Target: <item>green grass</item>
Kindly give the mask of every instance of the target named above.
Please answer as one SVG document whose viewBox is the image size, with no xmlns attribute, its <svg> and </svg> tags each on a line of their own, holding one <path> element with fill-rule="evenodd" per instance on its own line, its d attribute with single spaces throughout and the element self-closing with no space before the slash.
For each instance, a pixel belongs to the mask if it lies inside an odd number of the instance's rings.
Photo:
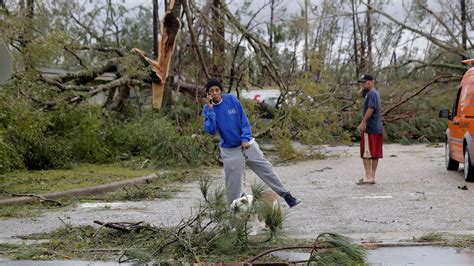
<svg viewBox="0 0 474 266">
<path fill-rule="evenodd" d="M 460 248 L 467 248 L 474 249 L 474 235 L 470 234 L 464 235 L 443 233 L 437 232 L 431 232 L 433 233 L 428 233 L 418 238 L 413 237 L 412 239 L 402 241 L 406 242 L 443 242 L 443 245 L 446 246 Z"/>
<path fill-rule="evenodd" d="M 458 248 L 467 248 L 474 249 L 474 235 L 459 235 L 453 238 L 454 239 L 449 240 L 450 246 Z"/>
<path fill-rule="evenodd" d="M 0 190 L 4 190 L 10 192 L 20 194 L 42 194 L 100 185 L 142 176 L 156 172 L 154 170 L 146 169 L 134 169 L 128 168 L 118 165 L 104 165 L 82 164 L 71 169 L 63 170 L 31 171 L 17 171 L 0 175 Z M 0 198 L 6 198 L 11 196 L 8 193 L 0 193 Z"/>
<path fill-rule="evenodd" d="M 32 260 L 76 259 L 81 260 L 112 260 L 117 261 L 122 252 L 144 260 L 149 259 L 150 255 L 150 247 L 163 240 L 165 234 L 147 231 L 124 233 L 108 228 L 103 228 L 99 229 L 90 225 L 84 226 L 74 226 L 66 225 L 50 233 L 38 233 L 23 238 L 26 240 L 42 240 L 46 239 L 51 240 L 47 243 L 23 244 L 0 244 L 0 257 L 4 257 L 15 260 L 23 259 Z M 230 262 L 245 261 L 263 251 L 278 246 L 310 245 L 311 241 L 280 238 L 266 243 L 251 246 L 250 248 L 240 252 L 230 253 L 221 253 L 214 251 L 208 254 L 200 256 L 201 261 L 208 262 Z M 181 257 L 177 257 L 177 251 L 172 249 L 166 249 L 168 250 L 157 259 L 161 262 L 177 262 L 184 259 Z M 258 261 L 271 261 L 282 260 L 266 256 Z"/>
<path fill-rule="evenodd" d="M 424 235 L 417 239 L 416 238 L 417 242 L 434 242 L 443 241 L 443 235 L 441 233 L 433 232 Z"/>
<path fill-rule="evenodd" d="M 50 210 L 56 210 L 59 208 L 55 207 L 46 206 L 38 204 L 26 204 L 22 205 L 16 205 L 6 206 L 0 205 L 0 217 L 7 218 L 13 218 L 13 217 L 17 218 L 32 217 L 40 215 L 43 212 Z"/>
<path fill-rule="evenodd" d="M 145 169 L 137 170 L 117 165 L 92 165 L 88 164 L 79 166 L 69 170 L 34 171 L 29 172 L 25 171 L 11 173 L 0 176 L 0 189 L 19 194 L 43 194 L 51 192 L 62 191 L 79 188 L 99 185 L 133 178 L 146 175 L 154 172 L 153 170 Z M 81 202 L 108 201 L 121 201 L 150 200 L 159 198 L 163 198 L 167 199 L 173 197 L 175 193 L 179 191 L 176 184 L 182 182 L 189 182 L 201 178 L 203 174 L 203 170 L 198 168 L 190 168 L 188 169 L 167 169 L 166 173 L 160 174 L 158 178 L 151 180 L 145 184 L 128 186 L 116 191 L 100 195 L 85 196 L 78 198 L 70 198 L 57 200 L 63 205 L 59 207 L 46 203 L 37 203 L 7 206 L 0 204 L 0 217 L 30 217 L 39 215 L 46 211 L 52 211 L 67 208 Z M 0 193 L 0 198 L 5 198 L 10 195 L 6 193 Z"/>
<path fill-rule="evenodd" d="M 171 187 L 164 187 L 160 185 L 154 183 L 159 183 L 159 181 L 143 185 L 132 186 L 128 187 L 124 187 L 123 189 L 105 194 L 103 198 L 107 201 L 130 201 L 151 200 L 159 198 L 164 199 L 169 199 L 173 197 L 174 193 L 181 191 L 177 188 Z"/>
</svg>

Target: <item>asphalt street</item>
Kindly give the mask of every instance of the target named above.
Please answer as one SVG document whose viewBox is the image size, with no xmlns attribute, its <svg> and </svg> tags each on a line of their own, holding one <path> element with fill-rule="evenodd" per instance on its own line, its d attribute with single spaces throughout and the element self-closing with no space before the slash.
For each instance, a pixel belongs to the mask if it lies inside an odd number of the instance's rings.
<svg viewBox="0 0 474 266">
<path fill-rule="evenodd" d="M 468 234 L 474 234 L 474 183 L 468 183 L 463 180 L 462 171 L 447 172 L 444 166 L 444 148 L 421 145 L 405 146 L 393 144 L 384 146 L 384 157 L 381 161 L 377 175 L 377 184 L 359 186 L 354 183 L 363 175 L 363 168 L 359 155 L 358 146 L 322 147 L 322 151 L 328 155 L 329 159 L 300 162 L 274 167 L 284 183 L 294 195 L 302 199 L 303 204 L 292 209 L 284 208 L 287 217 L 284 224 L 284 231 L 287 236 L 301 238 L 312 238 L 323 232 L 333 232 L 347 235 L 356 240 L 390 240 L 405 239 L 422 235 L 431 232 L 446 232 Z M 79 205 L 56 212 L 49 212 L 40 217 L 28 218 L 0 218 L 0 242 L 21 241 L 16 236 L 53 230 L 63 224 L 58 217 L 65 221 L 76 225 L 83 224 L 93 224 L 93 220 L 100 220 L 108 222 L 131 221 L 145 221 L 157 225 L 174 225 L 193 211 L 201 199 L 198 182 L 180 184 L 181 191 L 173 199 L 136 202 L 103 203 L 99 205 Z M 247 169 L 247 185 L 251 184 L 257 177 Z M 222 182 L 223 169 L 215 172 L 217 183 Z M 466 185 L 467 191 L 457 188 Z"/>
</svg>

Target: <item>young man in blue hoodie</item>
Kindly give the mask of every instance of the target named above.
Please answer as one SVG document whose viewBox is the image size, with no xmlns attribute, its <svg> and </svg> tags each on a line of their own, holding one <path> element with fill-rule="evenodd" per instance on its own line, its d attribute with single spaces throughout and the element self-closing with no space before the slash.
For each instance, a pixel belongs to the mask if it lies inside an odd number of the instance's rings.
<svg viewBox="0 0 474 266">
<path fill-rule="evenodd" d="M 291 195 L 289 191 L 285 188 L 280 179 L 275 173 L 272 165 L 264 156 L 257 143 L 253 137 L 249 121 L 243 108 L 239 100 L 233 94 L 222 94 L 222 85 L 219 80 L 210 78 L 206 84 L 207 104 L 203 106 L 204 122 L 204 130 L 209 134 L 214 135 L 218 133 L 220 137 L 220 148 L 224 166 L 226 187 L 228 204 L 230 205 L 235 199 L 241 197 L 242 185 L 242 179 L 245 169 L 245 163 L 274 191 L 285 200 L 289 207 L 293 207 L 299 204 L 301 201 Z"/>
</svg>

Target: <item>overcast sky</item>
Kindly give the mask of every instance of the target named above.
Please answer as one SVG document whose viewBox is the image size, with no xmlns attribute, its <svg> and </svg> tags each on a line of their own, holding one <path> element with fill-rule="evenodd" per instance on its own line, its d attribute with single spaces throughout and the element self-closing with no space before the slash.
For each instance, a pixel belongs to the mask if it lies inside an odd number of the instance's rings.
<svg viewBox="0 0 474 266">
<path fill-rule="evenodd" d="M 276 0 L 275 2 L 279 3 L 276 13 L 277 22 L 280 20 L 288 20 L 290 16 L 301 12 L 303 6 L 304 0 Z M 416 0 L 387 0 L 383 2 L 383 10 L 402 22 L 407 15 L 407 8 Z M 440 3 L 449 4 L 458 3 L 453 0 L 427 0 L 426 5 L 435 12 L 442 12 Z M 427 46 L 428 42 L 423 38 L 419 38 L 414 44 L 414 46 L 400 47 L 396 49 L 411 49 L 418 48 L 419 55 L 422 56 Z M 152 7 L 152 0 L 123 0 L 128 7 L 133 7 L 141 4 L 142 5 Z M 245 1 L 243 0 L 225 0 L 231 11 L 235 13 L 239 9 L 241 8 Z M 268 22 L 270 19 L 270 8 L 265 8 L 254 21 L 254 25 L 260 22 Z M 270 1 L 268 0 L 256 0 L 251 3 L 250 10 L 254 11 L 258 10 L 267 3 Z M 311 7 L 315 7 L 320 6 L 323 0 L 308 0 Z M 340 13 L 351 13 L 350 6 L 348 5 L 341 5 Z M 404 39 L 407 40 L 414 36 L 406 30 L 400 43 L 404 43 Z M 357 8 L 359 12 L 366 10 L 365 6 L 359 4 Z M 199 5 L 203 5 L 207 0 L 195 0 Z M 351 29 L 348 28 L 347 43 L 352 37 L 350 33 Z M 247 17 L 242 17 L 243 23 L 245 24 L 249 18 Z M 302 55 L 302 42 L 299 47 L 299 54 Z M 381 16 L 377 15 L 382 21 L 387 21 L 387 19 Z M 159 0 L 159 5 L 163 5 L 164 0 Z M 423 29 L 423 25 L 415 25 L 418 26 L 425 31 L 429 29 Z M 469 35 L 473 37 L 474 33 L 470 32 Z M 467 0 L 472 6 L 472 0 Z M 311 14 L 309 16 L 310 19 L 315 16 Z M 159 13 L 163 13 L 162 8 Z M 288 44 L 280 44 L 284 46 Z M 286 12 L 281 11 L 286 9 Z M 337 1 L 341 0 L 333 0 Z"/>
<path fill-rule="evenodd" d="M 391 15 L 397 16 L 405 14 L 403 7 L 416 0 L 391 0 L 385 1 L 390 3 L 385 3 L 387 11 L 388 9 Z M 286 8 L 289 14 L 293 14 L 299 12 L 303 6 L 304 0 L 277 0 L 275 1 L 281 3 L 281 6 Z M 152 0 L 123 0 L 128 7 L 133 7 L 139 5 L 152 6 Z M 439 2 L 449 3 L 455 0 L 427 0 L 427 4 L 429 8 L 436 12 L 440 11 L 440 7 Z M 233 11 L 243 4 L 245 0 L 225 0 Z M 255 10 L 269 2 L 268 0 L 254 0 L 251 5 L 252 9 Z M 322 0 L 308 0 L 310 5 L 317 6 L 321 4 Z M 206 0 L 195 0 L 199 4 L 203 4 Z M 161 5 L 165 2 L 163 0 L 159 0 L 159 5 Z M 266 15 L 264 11 L 265 16 L 269 16 L 269 10 Z"/>
</svg>

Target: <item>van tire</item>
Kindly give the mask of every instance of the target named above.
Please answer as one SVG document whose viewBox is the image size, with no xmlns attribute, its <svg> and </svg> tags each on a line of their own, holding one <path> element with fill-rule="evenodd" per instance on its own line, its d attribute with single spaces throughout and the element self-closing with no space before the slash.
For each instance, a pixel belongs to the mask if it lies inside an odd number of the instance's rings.
<svg viewBox="0 0 474 266">
<path fill-rule="evenodd" d="M 447 170 L 453 171 L 457 171 L 459 168 L 459 162 L 454 160 L 450 157 L 450 151 L 449 142 L 446 142 L 445 145 L 445 163 Z"/>
<path fill-rule="evenodd" d="M 474 180 L 474 168 L 470 161 L 470 155 L 467 147 L 466 147 L 464 155 L 464 177 L 465 181 L 469 182 L 473 182 Z"/>
</svg>

